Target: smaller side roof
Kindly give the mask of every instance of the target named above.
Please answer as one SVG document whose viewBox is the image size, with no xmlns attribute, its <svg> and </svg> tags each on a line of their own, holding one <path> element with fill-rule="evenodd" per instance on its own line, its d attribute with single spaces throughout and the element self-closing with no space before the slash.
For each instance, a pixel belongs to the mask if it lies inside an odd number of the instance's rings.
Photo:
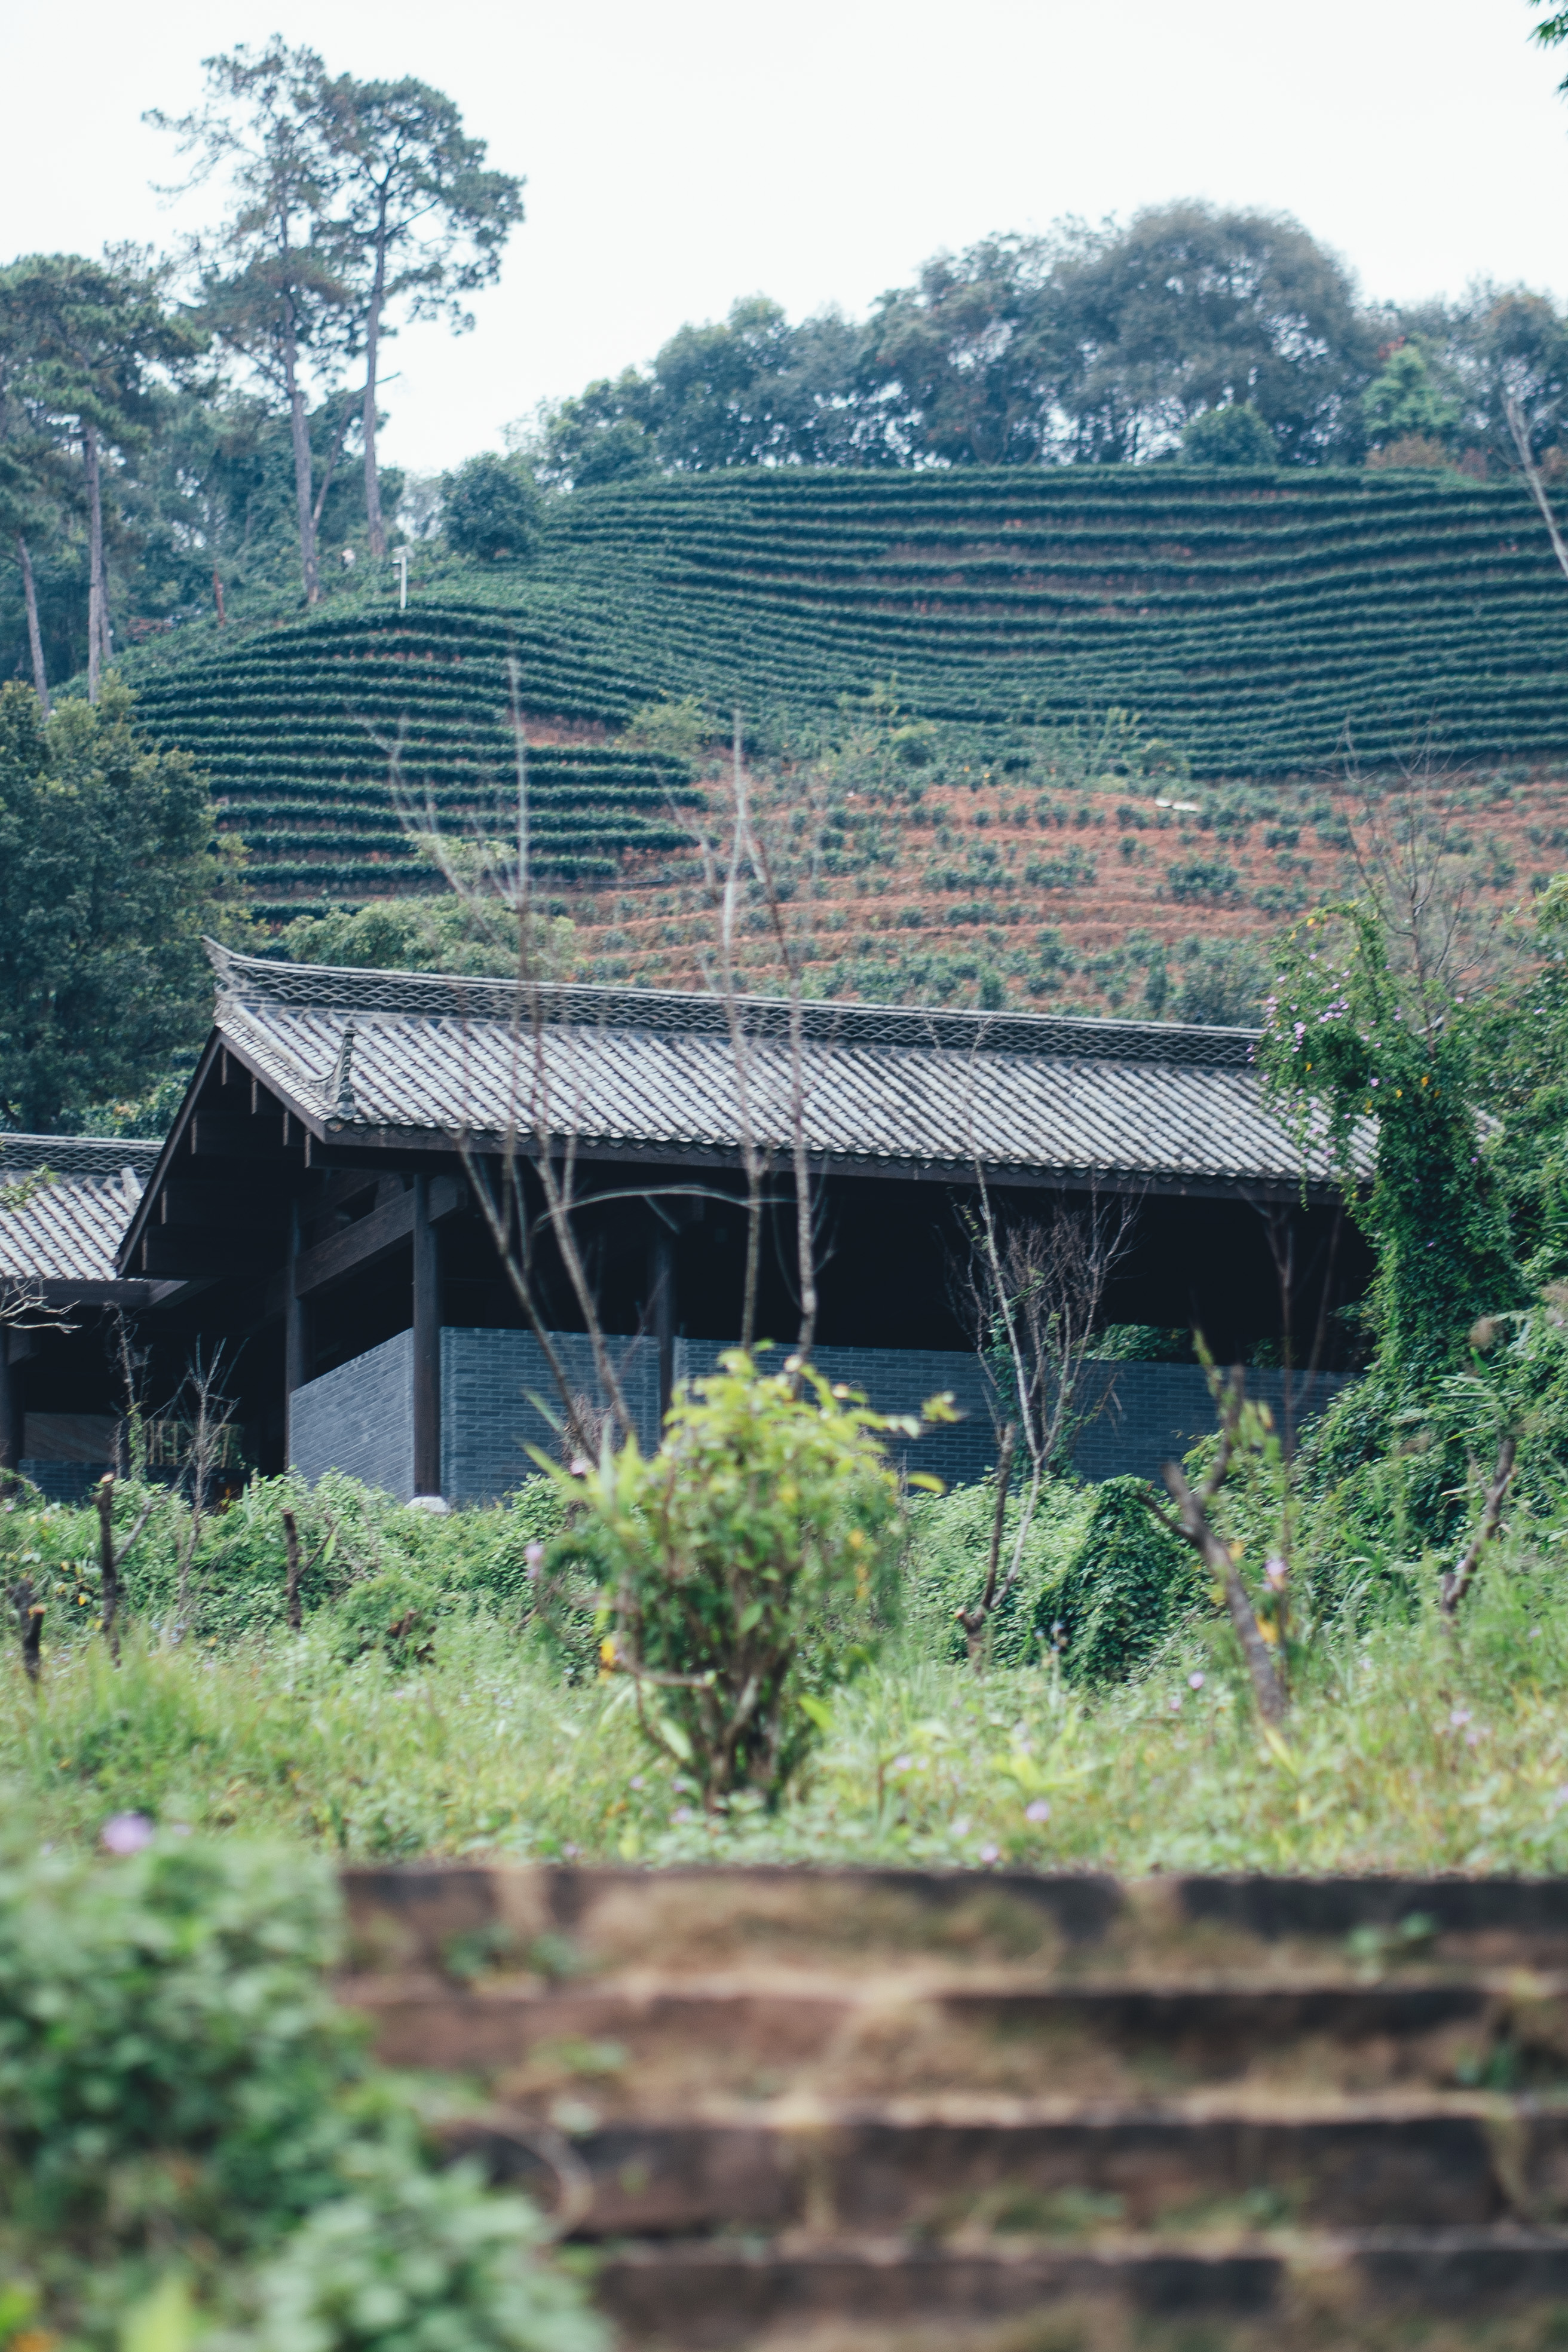
<svg viewBox="0 0 1568 2352">
<path fill-rule="evenodd" d="M 163 1148 L 157 1139 L 87 1138 L 0 1132 L 0 1283 L 42 1283 L 52 1288 L 79 1283 L 90 1288 L 118 1284 L 114 1257 Z"/>
</svg>

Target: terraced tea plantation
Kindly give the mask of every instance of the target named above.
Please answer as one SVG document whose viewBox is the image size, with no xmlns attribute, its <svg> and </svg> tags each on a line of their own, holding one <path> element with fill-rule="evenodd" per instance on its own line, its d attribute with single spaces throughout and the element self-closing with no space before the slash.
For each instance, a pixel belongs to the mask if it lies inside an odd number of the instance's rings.
<svg viewBox="0 0 1568 2352">
<path fill-rule="evenodd" d="M 896 675 L 905 700 L 924 716 L 981 724 L 1019 715 L 1058 721 L 1113 704 L 1136 709 L 1207 777 L 1287 775 L 1331 759 L 1348 725 L 1366 760 L 1398 759 L 1431 730 L 1452 756 L 1485 759 L 1568 749 L 1568 593 L 1523 488 L 1447 475 L 1313 473 L 1215 476 L 1183 469 L 1084 467 L 1032 472 L 1017 468 L 892 477 L 737 472 L 582 492 L 561 503 L 535 593 L 603 596 L 595 651 L 653 689 L 801 710 Z"/>
<path fill-rule="evenodd" d="M 480 614 L 407 614 L 397 628 L 374 612 L 252 634 L 183 667 L 138 677 L 140 714 L 159 735 L 191 751 L 210 775 L 223 813 L 249 847 L 248 880 L 258 913 L 283 919 L 309 906 L 439 887 L 437 871 L 419 856 L 413 835 L 437 827 L 449 837 L 510 835 L 515 823 L 516 741 L 510 717 L 509 660 L 521 634 L 503 619 Z M 542 877 L 558 882 L 608 879 L 627 850 L 669 850 L 690 841 L 678 813 L 695 798 L 684 761 L 591 741 L 533 744 L 529 751 L 532 863 Z"/>
<path fill-rule="evenodd" d="M 542 551 L 531 566 L 462 567 L 417 555 L 407 612 L 386 586 L 336 594 L 316 616 L 164 641 L 132 662 L 145 719 L 208 768 L 227 819 L 247 839 L 258 908 L 273 918 L 436 883 L 408 839 L 409 820 L 482 832 L 511 789 L 510 664 L 531 736 L 535 863 L 588 921 L 595 956 L 622 954 L 614 976 L 678 977 L 684 959 L 656 896 L 689 857 L 692 772 L 679 760 L 615 745 L 615 732 L 641 704 L 689 695 L 780 742 L 880 682 L 907 711 L 973 736 L 980 806 L 949 809 L 935 838 L 891 824 L 873 883 L 889 922 L 923 930 L 922 948 L 973 946 L 974 926 L 1039 919 L 1090 957 L 1131 919 L 1175 933 L 1268 927 L 1329 882 L 1300 852 L 1340 828 L 1314 805 L 1346 742 L 1373 770 L 1421 753 L 1510 776 L 1501 804 L 1483 789 L 1500 887 L 1560 864 L 1561 783 L 1544 773 L 1568 748 L 1568 589 L 1522 489 L 1443 474 L 1205 474 L 1176 467 L 899 475 L 731 472 L 602 488 L 554 501 Z M 1019 730 L 1060 727 L 1120 705 L 1190 761 L 1202 806 L 1231 802 L 1228 839 L 1209 841 L 1205 816 L 1165 844 L 1097 807 L 1117 840 L 1037 843 L 1011 791 Z M 967 822 L 994 828 L 984 845 L 954 841 Z M 1247 852 L 1239 805 L 1262 821 Z M 1015 872 L 980 874 L 980 851 Z"/>
</svg>

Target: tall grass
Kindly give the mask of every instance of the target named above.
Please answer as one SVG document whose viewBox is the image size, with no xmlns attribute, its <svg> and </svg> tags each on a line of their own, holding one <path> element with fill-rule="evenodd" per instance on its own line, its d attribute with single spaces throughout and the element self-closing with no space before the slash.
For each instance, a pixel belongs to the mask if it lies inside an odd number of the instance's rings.
<svg viewBox="0 0 1568 2352">
<path fill-rule="evenodd" d="M 90 1841 L 111 1813 L 136 1809 L 163 1822 L 302 1841 L 353 1858 L 471 1854 L 651 1862 L 703 1855 L 1152 1871 L 1179 1869 L 1552 1871 L 1568 1869 L 1568 1630 L 1563 1573 L 1550 1552 L 1500 1546 L 1455 1636 L 1406 1599 L 1356 1628 L 1321 1631 L 1297 1661 L 1297 1704 L 1283 1742 L 1261 1737 L 1223 1620 L 1198 1613 L 1138 1680 L 1093 1695 L 1067 1685 L 1055 1660 L 977 1675 L 936 1656 L 920 1622 L 836 1699 L 830 1727 L 795 1795 L 774 1814 L 742 1800 L 726 1816 L 704 1817 L 682 1775 L 644 1746 L 625 1681 L 568 1683 L 539 1640 L 483 1606 L 442 1619 L 432 1660 L 404 1668 L 379 1649 L 345 1663 L 332 1610 L 321 1609 L 298 1637 L 267 1627 L 216 1646 L 169 1643 L 136 1627 L 117 1671 L 95 1641 L 56 1652 L 36 1696 L 12 1651 L 0 1669 L 0 1783 L 49 1841 Z"/>
</svg>

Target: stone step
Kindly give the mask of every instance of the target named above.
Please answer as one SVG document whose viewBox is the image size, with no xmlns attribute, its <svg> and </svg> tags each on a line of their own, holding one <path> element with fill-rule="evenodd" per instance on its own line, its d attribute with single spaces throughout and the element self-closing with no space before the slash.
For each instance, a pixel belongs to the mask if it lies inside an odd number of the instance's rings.
<svg viewBox="0 0 1568 2352">
<path fill-rule="evenodd" d="M 549 2206 L 630 2352 L 1526 2352 L 1568 2341 L 1568 1881 L 1218 1878 L 843 1868 L 416 1866 L 344 1873 L 353 1961 L 342 1994 L 369 2015 L 382 2058 L 483 2084 L 444 2136 Z"/>
<path fill-rule="evenodd" d="M 1025 1966 L 1074 1978 L 1154 1967 L 1163 1978 L 1190 1970 L 1341 1967 L 1345 1975 L 1471 1966 L 1568 1969 L 1568 1879 L 1169 1877 L 1131 1883 L 1090 1874 L 847 1868 L 417 1865 L 343 1872 L 354 1969 L 437 1969 L 461 1980 L 491 1965 L 556 1978 L 635 1968 L 722 1970 L 762 1958 L 772 1967 L 869 1970 L 918 1958 L 976 1969 Z"/>
<path fill-rule="evenodd" d="M 373 2019 L 378 2054 L 386 2064 L 483 2074 L 503 2099 L 531 2104 L 580 2086 L 595 2104 L 620 2115 L 717 2095 L 769 2099 L 789 2090 L 842 2096 L 957 2089 L 1082 2096 L 1173 2092 L 1206 2084 L 1372 2091 L 1396 2084 L 1568 2087 L 1568 1975 L 1490 1969 L 1350 1980 L 1341 1974 L 1104 1977 L 1065 1984 L 1030 1972 L 908 1969 L 835 1974 L 755 1968 L 719 1975 L 647 1970 L 563 1984 L 493 1977 L 465 1987 L 431 1974 L 383 1973 L 343 1979 L 340 1997 Z"/>
<path fill-rule="evenodd" d="M 1216 2095 L 1141 2106 L 966 2096 L 886 2101 L 781 2101 L 764 2109 L 604 2119 L 584 2101 L 562 2101 L 550 2115 L 497 2109 L 454 2121 L 448 2140 L 555 2207 L 581 2238 L 807 2230 L 816 2236 L 1072 2235 L 1096 2226 L 1169 2233 L 1289 2225 L 1300 2229 L 1553 2225 L 1568 2217 L 1568 2110 L 1495 2098 L 1279 2099 L 1229 2104 Z"/>
<path fill-rule="evenodd" d="M 1269 2233 L 1244 2242 L 1121 2240 L 1076 2246 L 1027 2241 L 966 2247 L 911 2245 L 900 2240 L 624 2243 L 608 2252 L 597 2271 L 597 2294 L 629 2352 L 1535 2352 L 1563 2340 L 1561 2312 L 1568 2309 L 1568 2235 L 1503 2229 L 1355 2232 L 1313 2238 Z"/>
</svg>

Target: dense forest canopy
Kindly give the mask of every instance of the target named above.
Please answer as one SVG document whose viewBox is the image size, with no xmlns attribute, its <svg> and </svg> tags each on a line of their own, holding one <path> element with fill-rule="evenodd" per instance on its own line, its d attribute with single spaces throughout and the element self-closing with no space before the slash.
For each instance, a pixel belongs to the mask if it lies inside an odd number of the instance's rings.
<svg viewBox="0 0 1568 2352">
<path fill-rule="evenodd" d="M 1545 452 L 1563 437 L 1568 325 L 1547 296 L 1485 284 L 1456 302 L 1405 310 L 1363 303 L 1344 264 L 1289 218 L 1178 201 L 1097 228 L 1068 220 L 1045 236 L 998 236 L 926 262 L 912 285 L 885 292 L 858 324 L 831 310 L 795 325 L 762 295 L 737 301 L 723 323 L 681 327 L 651 362 L 544 408 L 518 439 L 542 481 L 582 486 L 655 469 L 698 470 L 736 464 L 826 464 L 864 467 L 1152 462 L 1188 454 L 1204 461 L 1360 465 L 1370 457 L 1482 467 L 1513 463 L 1502 402 L 1519 398 Z M 1197 429 L 1200 418 L 1246 408 L 1249 429 L 1215 440 Z"/>
</svg>

